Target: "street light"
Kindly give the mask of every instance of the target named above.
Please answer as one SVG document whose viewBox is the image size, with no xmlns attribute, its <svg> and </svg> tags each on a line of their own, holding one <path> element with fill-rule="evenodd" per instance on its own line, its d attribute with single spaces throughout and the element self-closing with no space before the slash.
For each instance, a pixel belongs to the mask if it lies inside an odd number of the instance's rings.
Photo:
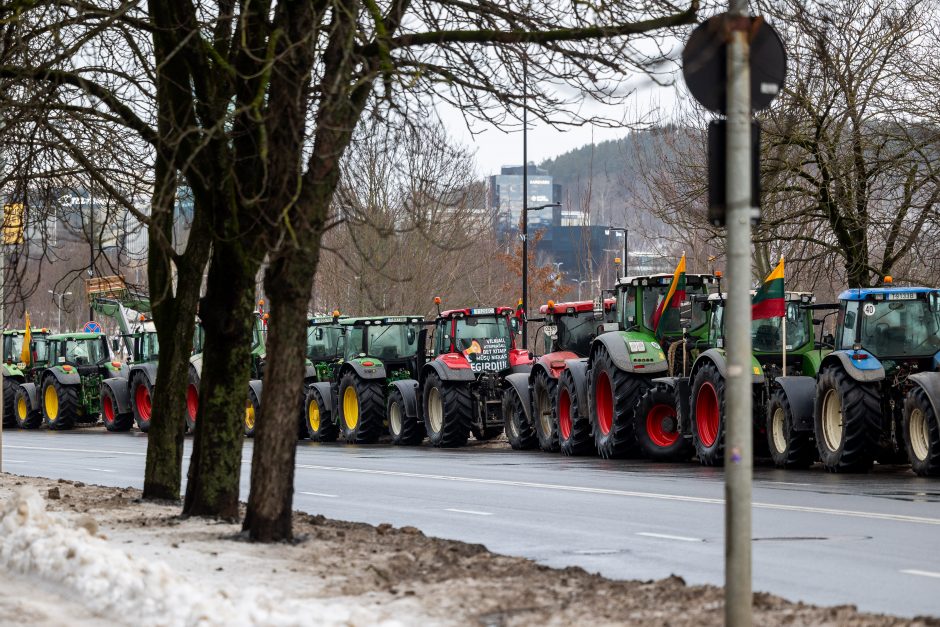
<svg viewBox="0 0 940 627">
<path fill-rule="evenodd" d="M 523 310 L 522 345 L 523 350 L 527 348 L 527 331 L 526 322 L 527 316 L 528 274 L 528 260 L 527 253 L 528 243 L 527 238 L 528 230 L 527 211 L 537 211 L 552 207 L 558 207 L 561 203 L 551 203 L 533 207 L 527 207 L 527 198 L 523 197 L 522 225 L 522 312 Z M 524 165 L 524 182 L 527 178 L 527 165 Z"/>
<path fill-rule="evenodd" d="M 612 233 L 621 233 L 623 238 L 621 263 L 622 269 L 622 276 L 626 278 L 628 266 L 627 257 L 627 247 L 629 230 L 624 228 L 609 226 L 605 231 L 605 235 L 609 235 Z"/>
<path fill-rule="evenodd" d="M 591 284 L 593 283 L 593 279 L 580 280 L 572 279 L 573 282 L 577 284 L 578 288 L 578 300 L 581 301 L 582 297 L 581 285 L 585 283 Z"/>
<path fill-rule="evenodd" d="M 54 302 L 58 296 L 57 310 L 58 308 L 57 325 L 57 331 L 61 333 L 61 319 L 62 305 L 64 297 L 68 295 L 72 295 L 72 292 L 68 291 L 63 293 L 58 293 L 52 290 L 47 290 L 49 294 L 53 294 Z"/>
</svg>

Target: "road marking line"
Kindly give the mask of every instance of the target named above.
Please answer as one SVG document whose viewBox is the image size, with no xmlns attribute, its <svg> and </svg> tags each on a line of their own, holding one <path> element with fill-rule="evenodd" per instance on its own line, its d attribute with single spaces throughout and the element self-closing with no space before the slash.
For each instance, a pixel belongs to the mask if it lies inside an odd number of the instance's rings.
<svg viewBox="0 0 940 627">
<path fill-rule="evenodd" d="M 329 498 L 338 498 L 338 495 L 322 493 L 303 491 L 298 492 L 301 494 Z"/>
<path fill-rule="evenodd" d="M 35 450 L 61 452 L 68 452 L 87 453 L 104 454 L 125 455 L 146 457 L 146 452 L 141 453 L 113 450 L 89 449 L 76 449 L 70 448 L 48 447 L 9 445 L 4 445 L 3 449 Z"/>
<path fill-rule="evenodd" d="M 636 535 L 640 536 L 663 539 L 691 542 L 704 542 L 704 539 L 681 536 L 648 532 L 637 532 Z"/>
<path fill-rule="evenodd" d="M 473 515 L 486 516 L 490 516 L 494 514 L 488 512 L 484 512 L 471 510 L 467 510 L 451 508 L 447 508 L 442 511 L 469 514 Z"/>
<path fill-rule="evenodd" d="M 107 469 L 96 468 L 92 468 L 88 467 L 90 468 L 86 468 L 86 470 L 92 470 L 90 471 L 100 472 L 111 473 L 116 472 L 115 470 Z"/>
<path fill-rule="evenodd" d="M 935 572 L 927 571 L 912 569 L 898 571 L 904 574 L 907 574 L 940 579 L 940 572 Z"/>
<path fill-rule="evenodd" d="M 399 471 L 364 469 L 318 465 L 298 464 L 296 468 L 376 475 L 405 477 L 444 481 L 508 486 L 628 497 L 719 505 L 724 505 L 724 499 L 610 489 L 506 480 L 414 473 Z M 780 511 L 789 511 L 868 519 L 940 526 L 940 518 L 935 518 L 883 513 L 758 502 L 753 502 L 753 508 Z"/>
</svg>

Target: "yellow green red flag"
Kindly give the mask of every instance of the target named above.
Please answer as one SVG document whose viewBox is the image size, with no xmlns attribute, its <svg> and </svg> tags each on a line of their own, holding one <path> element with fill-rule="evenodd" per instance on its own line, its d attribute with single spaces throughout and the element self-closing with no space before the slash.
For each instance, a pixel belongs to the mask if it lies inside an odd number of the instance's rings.
<svg viewBox="0 0 940 627">
<path fill-rule="evenodd" d="M 652 318 L 652 326 L 655 333 L 658 330 L 659 324 L 664 314 L 668 308 L 679 308 L 686 295 L 686 256 L 683 254 L 675 271 L 668 291 L 665 297 L 659 304 Z"/>
<path fill-rule="evenodd" d="M 777 266 L 766 278 L 752 300 L 752 319 L 756 320 L 777 317 L 785 316 L 784 260 L 782 256 Z"/>
</svg>

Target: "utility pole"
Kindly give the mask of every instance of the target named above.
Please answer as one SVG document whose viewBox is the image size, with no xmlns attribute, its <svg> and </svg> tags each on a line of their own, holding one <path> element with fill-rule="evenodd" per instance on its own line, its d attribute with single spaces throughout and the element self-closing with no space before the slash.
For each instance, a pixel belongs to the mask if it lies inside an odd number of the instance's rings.
<svg viewBox="0 0 940 627">
<path fill-rule="evenodd" d="M 522 348 L 527 350 L 528 344 L 527 321 L 528 291 L 528 251 L 527 230 L 528 222 L 527 218 L 528 196 L 527 145 L 527 51 L 523 52 L 523 131 L 522 206 L 522 310 Z"/>
<path fill-rule="evenodd" d="M 749 289 L 751 282 L 751 232 L 752 206 L 750 66 L 749 34 L 751 25 L 746 0 L 730 0 L 728 19 L 730 39 L 727 46 L 727 144 L 726 171 L 728 278 L 727 328 L 742 330 L 751 327 L 751 307 Z M 728 416 L 725 442 L 726 518 L 725 559 L 725 624 L 740 627 L 752 626 L 751 533 L 752 457 L 751 334 L 745 332 L 731 334 L 727 339 L 728 371 L 726 394 Z"/>
<path fill-rule="evenodd" d="M 89 210 L 90 221 L 89 236 L 90 252 L 88 273 L 90 278 L 94 278 L 94 201 L 93 192 L 90 185 L 89 187 L 90 211 Z M 89 299 L 89 320 L 94 320 L 94 310 Z"/>
</svg>

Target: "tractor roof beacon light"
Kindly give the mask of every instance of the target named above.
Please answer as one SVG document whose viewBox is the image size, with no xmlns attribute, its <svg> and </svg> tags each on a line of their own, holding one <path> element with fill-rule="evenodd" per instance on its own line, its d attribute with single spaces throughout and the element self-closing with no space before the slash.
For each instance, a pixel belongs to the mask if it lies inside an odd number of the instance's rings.
<svg viewBox="0 0 940 627">
<path fill-rule="evenodd" d="M 441 298 L 436 296 L 435 298 L 434 296 L 434 303 L 437 309 L 438 315 L 439 317 L 441 314 Z"/>
<path fill-rule="evenodd" d="M 890 275 L 885 275 L 883 281 L 884 285 L 889 285 L 893 284 L 893 277 Z"/>
<path fill-rule="evenodd" d="M 335 323 L 339 318 L 341 314 L 339 310 L 338 309 L 334 309 L 332 313 L 332 316 Z"/>
</svg>

